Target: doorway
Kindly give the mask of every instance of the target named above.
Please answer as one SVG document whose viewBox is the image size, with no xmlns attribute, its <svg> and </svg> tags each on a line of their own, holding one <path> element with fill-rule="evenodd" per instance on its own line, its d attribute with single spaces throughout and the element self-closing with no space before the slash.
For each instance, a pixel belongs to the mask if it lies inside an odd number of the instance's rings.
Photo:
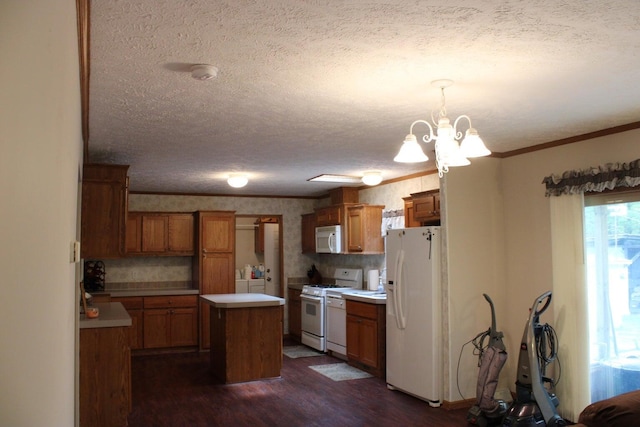
<svg viewBox="0 0 640 427">
<path fill-rule="evenodd" d="M 282 242 L 283 228 L 281 215 L 236 215 L 236 280 L 246 280 L 245 266 L 255 267 L 260 271 L 259 276 L 264 279 L 264 293 L 273 296 L 284 297 L 283 276 L 283 247 Z"/>
</svg>

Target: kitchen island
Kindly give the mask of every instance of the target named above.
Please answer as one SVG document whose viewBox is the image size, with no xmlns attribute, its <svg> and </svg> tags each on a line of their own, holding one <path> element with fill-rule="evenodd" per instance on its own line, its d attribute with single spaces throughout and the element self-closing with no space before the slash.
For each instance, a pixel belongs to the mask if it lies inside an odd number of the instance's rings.
<svg viewBox="0 0 640 427">
<path fill-rule="evenodd" d="M 200 296 L 201 300 L 210 306 L 210 336 L 211 340 L 210 357 L 212 374 L 225 383 L 236 383 L 268 378 L 279 377 L 282 366 L 283 324 L 283 311 L 284 299 L 263 294 L 251 293 L 241 293 L 239 294 L 209 294 Z"/>
</svg>

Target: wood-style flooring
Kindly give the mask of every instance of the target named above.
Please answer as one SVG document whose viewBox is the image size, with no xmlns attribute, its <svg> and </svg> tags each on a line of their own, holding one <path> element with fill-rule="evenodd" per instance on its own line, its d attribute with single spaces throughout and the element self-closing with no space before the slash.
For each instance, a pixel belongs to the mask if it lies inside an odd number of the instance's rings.
<svg viewBox="0 0 640 427">
<path fill-rule="evenodd" d="M 388 390 L 383 379 L 371 378 L 335 382 L 312 370 L 307 366 L 344 362 L 339 359 L 326 355 L 293 359 L 283 355 L 283 367 L 280 378 L 254 382 L 226 385 L 216 380 L 209 372 L 209 354 L 205 352 L 138 356 L 132 357 L 132 379 L 133 405 L 129 420 L 129 427 L 228 426 L 341 426 L 427 426 L 431 427 L 466 426 L 466 409 L 448 411 L 441 408 L 432 408 L 425 402 L 400 392 Z"/>
</svg>

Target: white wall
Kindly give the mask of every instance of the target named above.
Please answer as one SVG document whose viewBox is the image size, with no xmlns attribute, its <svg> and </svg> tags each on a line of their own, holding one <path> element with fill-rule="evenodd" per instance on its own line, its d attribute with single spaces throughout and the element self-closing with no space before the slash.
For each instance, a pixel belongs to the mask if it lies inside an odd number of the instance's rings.
<svg viewBox="0 0 640 427">
<path fill-rule="evenodd" d="M 74 393 L 77 328 L 76 283 L 76 264 L 70 263 L 70 243 L 77 238 L 78 185 L 81 166 L 80 102 L 76 8 L 74 0 L 5 0 L 0 3 L 0 125 L 0 195 L 2 202 L 0 213 L 2 296 L 0 303 L 0 426 L 73 426 L 76 414 Z"/>
<path fill-rule="evenodd" d="M 443 287 L 444 305 L 443 309 L 445 378 L 445 400 L 452 402 L 464 399 L 475 398 L 478 368 L 472 345 L 462 346 L 481 332 L 486 331 L 491 324 L 490 306 L 481 294 L 486 293 L 495 304 L 498 330 L 506 325 L 505 310 L 505 268 L 503 214 L 503 199 L 501 187 L 500 160 L 491 158 L 472 159 L 472 165 L 462 168 L 453 168 L 444 176 L 441 194 L 441 203 L 444 214 L 443 223 L 445 237 L 443 241 L 448 267 L 445 271 Z"/>
</svg>

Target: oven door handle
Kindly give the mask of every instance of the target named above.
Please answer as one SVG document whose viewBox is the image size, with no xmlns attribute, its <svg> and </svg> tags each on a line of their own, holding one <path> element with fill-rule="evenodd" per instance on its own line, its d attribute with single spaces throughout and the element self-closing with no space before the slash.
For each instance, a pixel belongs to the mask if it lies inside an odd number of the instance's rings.
<svg viewBox="0 0 640 427">
<path fill-rule="evenodd" d="M 300 296 L 301 300 L 305 300 L 311 302 L 318 303 L 322 303 L 323 299 L 323 297 L 312 296 L 310 295 L 301 294 Z"/>
</svg>

